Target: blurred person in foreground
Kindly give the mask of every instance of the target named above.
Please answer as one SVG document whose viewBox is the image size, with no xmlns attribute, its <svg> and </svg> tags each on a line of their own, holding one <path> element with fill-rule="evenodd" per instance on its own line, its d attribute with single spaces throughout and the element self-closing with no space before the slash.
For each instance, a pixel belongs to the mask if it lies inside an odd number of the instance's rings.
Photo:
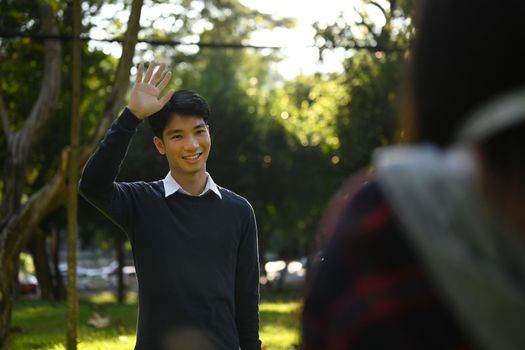
<svg viewBox="0 0 525 350">
<path fill-rule="evenodd" d="M 247 200 L 216 184 L 206 170 L 206 162 L 212 145 L 208 125 L 210 110 L 206 101 L 195 92 L 186 90 L 162 92 L 171 78 L 171 71 L 162 78 L 165 67 L 164 63 L 155 71 L 156 65 L 152 62 L 144 73 L 144 64 L 140 65 L 128 105 L 114 122 L 96 151 L 87 162 L 80 181 L 80 193 L 122 229 L 130 239 L 139 286 L 139 307 L 136 349 L 155 350 L 189 349 L 202 350 L 261 350 L 258 332 L 259 273 L 256 224 L 252 207 Z M 153 142 L 159 153 L 166 156 L 170 171 L 163 180 L 151 182 L 114 182 L 129 145 L 138 125 L 147 118 L 154 134 Z"/>
<path fill-rule="evenodd" d="M 525 42 L 525 1 L 509 1 L 421 0 L 416 23 L 416 34 L 405 91 L 403 120 L 410 120 L 412 145 L 386 147 L 375 152 L 372 165 L 375 172 L 355 190 L 355 178 L 342 187 L 327 211 L 322 228 L 330 238 L 307 291 L 302 318 L 303 347 L 310 349 L 525 349 L 525 67 L 522 57 L 516 54 L 516 47 Z"/>
</svg>

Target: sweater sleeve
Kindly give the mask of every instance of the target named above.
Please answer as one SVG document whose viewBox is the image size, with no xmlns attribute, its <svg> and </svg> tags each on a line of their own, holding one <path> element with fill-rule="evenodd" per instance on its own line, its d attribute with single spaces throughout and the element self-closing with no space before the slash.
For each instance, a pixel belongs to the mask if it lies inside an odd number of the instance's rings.
<svg viewBox="0 0 525 350">
<path fill-rule="evenodd" d="M 241 350 L 261 350 L 261 342 L 259 339 L 259 316 L 258 312 L 259 296 L 259 263 L 256 222 L 254 213 L 252 207 L 248 204 L 249 210 L 247 222 L 244 226 L 243 236 L 239 244 L 235 288 L 235 312 L 236 322 Z"/>
<path fill-rule="evenodd" d="M 129 190 L 130 184 L 120 183 L 114 182 L 117 176 L 131 140 L 140 122 L 128 109 L 125 109 L 119 118 L 115 120 L 97 149 L 87 162 L 82 173 L 79 186 L 79 191 L 81 195 L 122 229 L 129 234 L 127 227 L 130 227 L 130 220 L 132 216 L 130 215 L 131 201 Z"/>
</svg>

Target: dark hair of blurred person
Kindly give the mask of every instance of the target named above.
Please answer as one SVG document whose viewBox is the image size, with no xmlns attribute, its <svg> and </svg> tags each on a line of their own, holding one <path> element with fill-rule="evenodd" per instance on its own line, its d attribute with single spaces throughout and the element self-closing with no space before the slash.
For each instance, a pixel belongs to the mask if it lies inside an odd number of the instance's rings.
<svg viewBox="0 0 525 350">
<path fill-rule="evenodd" d="M 525 39 L 525 28 L 522 17 L 525 12 L 525 1 L 509 1 L 422 0 L 417 14 L 415 43 L 412 49 L 409 73 L 404 88 L 403 127 L 408 133 L 409 145 L 387 147 L 376 151 L 373 162 L 374 174 L 364 182 L 354 176 L 340 189 L 326 213 L 320 228 L 330 239 L 306 294 L 302 322 L 303 347 L 310 349 L 525 349 L 525 333 L 522 326 L 525 313 L 525 121 L 525 67 L 516 50 Z M 361 183 L 356 191 L 356 181 Z"/>
</svg>

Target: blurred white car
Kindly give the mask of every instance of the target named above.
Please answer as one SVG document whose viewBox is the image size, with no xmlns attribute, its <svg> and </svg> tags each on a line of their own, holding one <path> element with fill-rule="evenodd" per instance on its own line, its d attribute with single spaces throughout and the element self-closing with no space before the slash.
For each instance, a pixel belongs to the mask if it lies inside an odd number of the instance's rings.
<svg viewBox="0 0 525 350">
<path fill-rule="evenodd" d="M 304 282 L 306 270 L 305 269 L 306 262 L 306 258 L 301 258 L 301 259 L 288 262 L 287 266 L 286 261 L 282 260 L 276 260 L 267 262 L 264 267 L 266 274 L 266 280 L 262 280 L 261 283 L 264 284 L 270 282 L 276 282 L 280 277 L 285 269 L 286 267 L 286 274 L 284 278 L 284 284 L 299 284 Z"/>
<path fill-rule="evenodd" d="M 21 271 L 18 275 L 18 290 L 19 294 L 25 295 L 29 294 L 33 294 L 37 295 L 39 292 L 39 287 L 37 279 L 34 275 L 26 273 L 25 273 Z"/>
</svg>

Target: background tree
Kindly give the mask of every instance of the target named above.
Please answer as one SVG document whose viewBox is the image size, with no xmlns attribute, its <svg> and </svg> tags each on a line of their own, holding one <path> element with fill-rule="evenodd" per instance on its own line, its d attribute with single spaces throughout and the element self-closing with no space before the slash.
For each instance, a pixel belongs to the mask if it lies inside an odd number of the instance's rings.
<svg viewBox="0 0 525 350">
<path fill-rule="evenodd" d="M 68 260 L 67 309 L 66 349 L 70 350 L 76 350 L 78 339 L 78 314 L 79 312 L 77 286 L 77 250 L 78 228 L 78 199 L 79 161 L 80 111 L 81 61 L 81 17 L 80 0 L 74 0 L 72 6 L 72 31 L 73 35 L 72 56 L 72 82 L 71 117 L 70 144 L 68 164 L 67 204 L 68 230 L 68 237 L 67 241 L 68 251 L 67 262 Z"/>
<path fill-rule="evenodd" d="M 404 10 L 386 2 L 377 4 L 368 1 L 360 11 L 360 22 L 339 24 L 319 30 L 319 37 L 324 37 L 325 49 L 344 45 L 352 54 L 345 64 L 345 73 L 340 76 L 303 76 L 280 85 L 268 65 L 270 60 L 257 52 L 223 49 L 201 49 L 193 53 L 181 53 L 168 49 L 160 51 L 164 58 L 176 66 L 175 86 L 197 90 L 207 98 L 212 108 L 211 130 L 214 150 L 208 162 L 208 168 L 218 182 L 247 197 L 254 205 L 258 220 L 261 257 L 270 250 L 282 258 L 289 259 L 305 255 L 311 245 L 318 220 L 329 197 L 347 175 L 367 163 L 372 150 L 379 145 L 390 142 L 395 129 L 397 90 L 411 29 Z M 239 42 L 245 40 L 250 31 L 250 22 L 242 21 L 235 2 L 210 2 L 201 11 L 211 14 L 201 26 L 200 40 L 207 42 Z M 151 180 L 162 178 L 168 170 L 166 164 L 151 146 L 151 136 L 148 126 L 140 129 L 121 174 L 121 180 Z M 366 12 L 383 8 L 385 24 L 374 24 Z M 361 28 L 367 35 L 344 31 L 347 26 Z M 149 169 L 147 175 L 142 169 Z"/>
<path fill-rule="evenodd" d="M 283 84 L 268 65 L 277 55 L 268 56 L 253 50 L 213 49 L 179 45 L 153 47 L 143 43 L 135 45 L 139 29 L 137 13 L 141 1 L 83 1 L 83 33 L 101 24 L 95 20 L 104 6 L 113 6 L 111 17 L 103 20 L 108 37 L 125 37 L 120 59 L 113 58 L 99 43 L 91 42 L 83 44 L 83 98 L 81 109 L 83 120 L 81 159 L 86 160 L 123 104 L 129 81 L 130 66 L 139 61 L 155 58 L 170 64 L 174 71 L 173 87 L 191 88 L 200 92 L 210 101 L 213 117 L 211 125 L 214 151 L 208 163 L 209 169 L 218 182 L 248 198 L 255 207 L 260 231 L 261 254 L 268 249 L 288 258 L 304 255 L 312 239 L 319 216 L 331 194 L 347 175 L 367 163 L 373 148 L 391 141 L 395 126 L 397 88 L 412 31 L 410 17 L 414 1 L 365 1 L 357 10 L 361 15 L 355 22 L 342 19 L 330 26 L 318 26 L 318 42 L 327 50 L 341 45 L 349 51 L 344 73 L 338 77 L 318 75 L 301 77 Z M 0 170 L 2 194 L 0 228 L 0 339 L 4 339 L 10 312 L 13 287 L 9 279 L 15 275 L 18 254 L 33 232 L 58 232 L 65 226 L 64 210 L 67 156 L 67 135 L 71 96 L 69 89 L 58 89 L 47 84 L 70 86 L 70 41 L 36 41 L 28 39 L 0 39 L 0 115 L 4 132 L 0 137 L 0 160 L 6 165 Z M 142 36 L 149 39 L 169 39 L 174 41 L 246 43 L 252 31 L 259 28 L 291 24 L 288 20 L 275 21 L 242 6 L 238 0 L 174 1 L 169 3 L 147 0 L 145 5 L 155 7 L 155 18 L 142 18 Z M 0 30 L 70 34 L 70 9 L 68 3 L 5 0 L 0 5 Z M 165 162 L 150 145 L 152 136 L 146 123 L 142 123 L 120 175 L 119 180 L 154 180 L 164 177 L 168 169 Z M 88 205 L 81 203 L 80 232 L 84 244 L 95 243 L 110 247 L 119 232 Z M 40 242 L 32 248 L 36 265 L 49 269 L 49 262 L 38 263 L 37 250 L 43 251 L 45 234 L 38 234 Z M 57 295 L 57 284 L 47 287 L 46 295 Z M 39 120 L 38 132 L 28 126 L 31 120 Z M 385 20 L 378 23 L 371 20 L 374 12 Z M 139 53 L 133 62 L 134 47 Z M 51 270 L 58 270 L 57 264 L 51 264 Z M 26 149 L 22 158 L 19 149 Z"/>
<path fill-rule="evenodd" d="M 0 224 L 0 302 L 0 349 L 6 349 L 9 345 L 9 326 L 12 308 L 13 288 L 13 280 L 17 270 L 18 255 L 33 232 L 46 215 L 64 203 L 67 177 L 66 173 L 68 156 L 67 148 L 62 149 L 60 161 L 57 160 L 54 175 L 39 189 L 30 193 L 25 192 L 26 183 L 32 179 L 28 170 L 32 153 L 42 132 L 47 126 L 56 109 L 62 81 L 62 44 L 56 40 L 45 40 L 40 48 L 44 56 L 41 79 L 31 86 L 42 86 L 37 95 L 20 96 L 15 84 L 18 80 L 3 80 L 0 92 L 0 115 L 4 132 L 7 151 L 2 180 L 3 187 Z M 130 15 L 123 45 L 122 55 L 104 107 L 104 113 L 90 141 L 82 145 L 80 155 L 80 163 L 83 164 L 104 133 L 112 119 L 121 107 L 129 82 L 129 74 L 137 38 L 142 0 L 134 0 L 131 6 Z M 29 18 L 31 11 L 39 11 L 39 16 L 32 18 L 34 26 L 28 25 L 31 21 L 20 24 L 20 17 L 2 16 L 2 28 L 13 28 L 9 25 L 31 31 L 39 30 L 44 34 L 59 35 L 57 12 L 65 11 L 58 3 L 51 4 L 44 2 L 17 4 L 8 1 L 9 9 L 16 9 Z M 27 96 L 35 96 L 34 104 L 28 114 L 22 114 L 23 106 L 27 106 Z M 1 53 L 10 56 L 14 51 L 6 49 Z"/>
<path fill-rule="evenodd" d="M 337 118 L 338 137 L 340 141 L 339 156 L 341 160 L 340 166 L 343 173 L 349 174 L 366 165 L 374 149 L 392 142 L 396 136 L 398 111 L 399 88 L 408 54 L 410 40 L 413 36 L 412 18 L 415 7 L 415 0 L 364 0 L 360 6 L 354 8 L 357 16 L 357 20 L 346 20 L 342 17 L 332 25 L 326 26 L 317 23 L 317 39 L 322 45 L 322 50 L 343 47 L 348 51 L 349 56 L 344 65 L 345 71 L 344 76 L 348 99 L 346 104 L 341 108 Z"/>
<path fill-rule="evenodd" d="M 68 129 L 70 91 L 60 91 L 60 83 L 69 85 L 70 74 L 69 70 L 71 57 L 63 47 L 69 45 L 69 41 L 49 40 L 35 42 L 28 38 L 3 40 L 1 48 L 2 62 L 10 62 L 0 68 L 3 79 L 0 86 L 0 113 L 4 132 L 1 139 L 8 152 L 0 155 L 6 164 L 2 171 L 2 200 L 0 242 L 0 348 L 6 347 L 13 295 L 13 279 L 16 274 L 18 255 L 37 227 L 45 228 L 44 219 L 64 204 L 67 178 L 66 172 L 68 157 L 67 143 L 61 135 L 67 135 L 64 131 Z M 100 52 L 97 47 L 83 46 L 85 67 L 83 84 L 84 96 L 81 106 L 84 130 L 80 152 L 80 165 L 85 162 L 122 106 L 129 82 L 129 75 L 137 39 L 142 1 L 135 0 L 129 4 L 110 0 L 109 5 L 119 6 L 120 13 L 129 14 L 123 21 L 120 15 L 114 14 L 114 34 L 123 38 L 121 57 L 117 60 Z M 2 32 L 18 30 L 27 33 L 41 32 L 45 35 L 70 34 L 69 22 L 70 8 L 68 3 L 26 2 L 5 1 L 1 3 L 5 10 L 0 17 Z M 230 24 L 227 28 L 241 34 L 249 31 L 247 18 L 253 15 L 253 11 L 248 11 L 236 1 L 207 1 L 205 7 L 198 7 L 203 2 L 182 0 L 179 4 L 183 11 L 172 13 L 176 23 L 182 22 L 181 27 L 169 34 L 172 39 L 184 38 L 200 23 Z M 89 21 L 104 6 L 102 1 L 83 1 L 85 17 L 83 32 L 88 32 L 91 25 Z M 240 10 L 244 17 L 239 18 L 247 25 L 233 27 L 233 20 Z M 259 15 L 257 25 L 269 22 L 267 17 Z M 30 100 L 37 101 L 32 112 L 26 110 Z M 20 51 L 25 55 L 24 65 L 20 65 Z M 42 88 L 38 96 L 33 87 L 40 84 Z M 24 84 L 28 76 L 32 84 Z M 181 49 L 176 58 L 184 55 Z M 42 250 L 43 244 L 39 244 L 36 249 Z M 153 26 L 146 28 L 145 33 L 151 30 Z M 209 16 L 210 20 L 204 20 L 204 15 Z M 54 221 L 62 224 L 62 218 Z M 42 64 L 41 55 L 46 57 Z"/>
</svg>

